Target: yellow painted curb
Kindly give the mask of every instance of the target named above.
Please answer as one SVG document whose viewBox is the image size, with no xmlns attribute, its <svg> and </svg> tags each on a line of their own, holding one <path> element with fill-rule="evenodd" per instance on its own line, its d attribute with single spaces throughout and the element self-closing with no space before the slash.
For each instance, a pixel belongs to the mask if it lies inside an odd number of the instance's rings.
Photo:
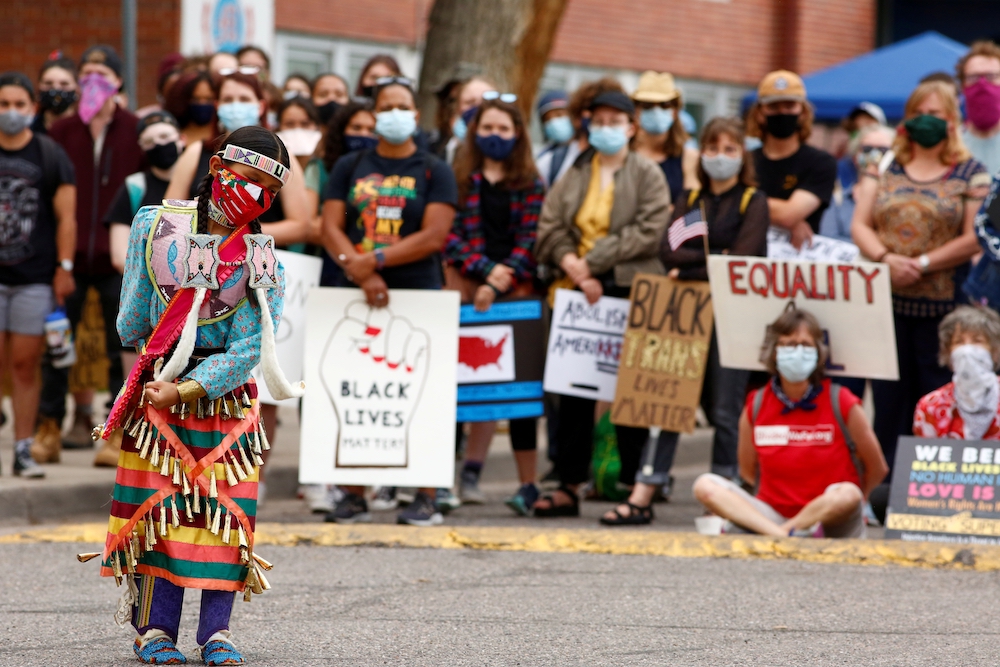
<svg viewBox="0 0 1000 667">
<path fill-rule="evenodd" d="M 868 565 L 891 565 L 934 568 L 949 567 L 982 571 L 1000 571 L 1000 547 L 977 545 L 964 546 L 889 540 L 850 540 L 779 538 L 745 535 L 705 536 L 694 533 L 585 529 L 572 530 L 531 527 L 447 527 L 419 528 L 379 524 L 346 526 L 319 523 L 299 524 L 260 523 L 257 528 L 255 545 L 367 546 L 567 553 L 591 553 L 617 555 L 648 555 L 652 556 L 781 559 L 811 562 Z M 56 542 L 104 543 L 107 524 L 81 524 L 27 530 L 0 536 L 0 544 Z"/>
</svg>

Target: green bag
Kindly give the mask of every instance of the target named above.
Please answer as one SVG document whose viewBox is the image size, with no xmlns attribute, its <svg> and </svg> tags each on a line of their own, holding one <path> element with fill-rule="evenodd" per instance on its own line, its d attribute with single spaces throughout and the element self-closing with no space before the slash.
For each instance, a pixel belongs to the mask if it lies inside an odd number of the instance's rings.
<svg viewBox="0 0 1000 667">
<path fill-rule="evenodd" d="M 626 499 L 630 493 L 627 486 L 619 485 L 621 462 L 617 445 L 616 431 L 607 412 L 595 425 L 593 437 L 594 441 L 592 460 L 592 473 L 595 491 L 599 497 L 613 501 L 620 501 Z"/>
</svg>

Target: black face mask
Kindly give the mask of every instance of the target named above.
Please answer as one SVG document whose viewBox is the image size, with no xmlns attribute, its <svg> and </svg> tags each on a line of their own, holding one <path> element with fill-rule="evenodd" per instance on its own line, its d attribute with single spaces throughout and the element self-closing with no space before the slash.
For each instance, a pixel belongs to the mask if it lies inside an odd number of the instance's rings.
<svg viewBox="0 0 1000 667">
<path fill-rule="evenodd" d="M 189 120 L 196 125 L 205 125 L 212 121 L 215 111 L 215 106 L 212 104 L 202 104 L 190 103 L 187 108 Z"/>
<path fill-rule="evenodd" d="M 178 159 L 179 153 L 178 147 L 176 142 L 171 142 L 167 144 L 158 144 L 144 152 L 151 166 L 164 170 L 171 169 Z"/>
<path fill-rule="evenodd" d="M 327 125 L 332 118 L 342 106 L 341 104 L 335 101 L 331 101 L 316 108 L 322 124 Z"/>
<path fill-rule="evenodd" d="M 799 127 L 799 114 L 775 114 L 766 116 L 766 127 L 768 134 L 779 139 L 784 139 L 790 137 L 795 134 Z"/>
<path fill-rule="evenodd" d="M 73 90 L 67 90 L 51 89 L 40 93 L 39 100 L 40 107 L 44 110 L 50 111 L 58 115 L 66 111 L 77 99 L 77 91 Z"/>
<path fill-rule="evenodd" d="M 368 86 L 363 86 L 360 88 L 361 92 L 361 96 L 370 99 L 374 99 L 375 89 L 375 85 L 370 85 Z"/>
</svg>

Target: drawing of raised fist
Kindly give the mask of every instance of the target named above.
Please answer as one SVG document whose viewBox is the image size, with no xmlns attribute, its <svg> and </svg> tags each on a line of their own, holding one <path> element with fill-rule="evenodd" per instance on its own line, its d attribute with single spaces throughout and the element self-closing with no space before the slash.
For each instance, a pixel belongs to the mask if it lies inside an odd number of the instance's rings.
<svg viewBox="0 0 1000 667">
<path fill-rule="evenodd" d="M 413 416 L 418 405 L 427 375 L 430 353 L 430 342 L 426 331 L 414 328 L 406 318 L 395 317 L 389 308 L 373 309 L 361 300 L 348 304 L 343 318 L 332 330 L 320 360 L 320 376 L 337 418 L 339 426 L 335 451 L 335 467 L 406 467 L 408 463 L 408 435 Z"/>
</svg>

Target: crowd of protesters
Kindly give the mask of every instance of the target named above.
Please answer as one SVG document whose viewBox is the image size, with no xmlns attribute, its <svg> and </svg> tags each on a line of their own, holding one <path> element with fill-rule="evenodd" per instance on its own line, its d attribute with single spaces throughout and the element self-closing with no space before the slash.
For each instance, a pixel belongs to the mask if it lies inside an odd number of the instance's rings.
<svg viewBox="0 0 1000 667">
<path fill-rule="evenodd" d="M 454 290 L 481 311 L 506 298 L 534 296 L 551 301 L 557 288 L 580 290 L 592 304 L 603 296 L 627 297 L 634 275 L 645 273 L 707 281 L 706 253 L 766 256 L 768 228 L 783 228 L 796 248 L 820 234 L 856 244 L 865 260 L 886 263 L 890 276 L 900 380 L 872 380 L 873 425 L 860 405 L 868 383 L 861 377 L 832 381 L 822 373 L 827 353 L 819 323 L 808 312 L 792 310 L 777 319 L 761 346 L 765 375 L 722 367 L 715 334 L 707 356 L 702 408 L 714 431 L 710 472 L 696 480 L 694 496 L 732 530 L 787 535 L 861 536 L 867 502 L 888 480 L 899 435 L 1000 439 L 997 377 L 1000 317 L 963 289 L 976 262 L 998 262 L 1000 243 L 991 222 L 976 224 L 1000 161 L 1000 46 L 978 41 L 957 64 L 956 77 L 932 75 L 913 91 L 895 128 L 876 104 L 861 102 L 843 122 L 851 141 L 838 157 L 809 144 L 815 119 L 802 78 L 786 70 L 766 75 L 744 117 L 707 118 L 698 132 L 684 110 L 684 95 L 669 72 L 644 72 L 631 92 L 612 77 L 586 82 L 575 91 L 543 90 L 534 106 L 544 145 L 533 147 L 523 101 L 479 75 L 450 81 L 438 91 L 436 117 L 421 130 L 414 83 L 390 55 L 376 55 L 363 66 L 355 86 L 335 72 L 271 81 L 269 55 L 255 46 L 209 56 L 164 58 L 157 75 L 158 103 L 130 113 L 119 54 L 106 45 L 91 46 L 75 61 L 57 52 L 33 78 L 13 71 L 0 76 L 0 315 L 0 371 L 11 370 L 16 475 L 41 478 L 63 447 L 88 447 L 98 412 L 92 389 L 69 393 L 69 368 L 45 353 L 47 324 L 62 313 L 77 328 L 89 289 L 98 293 L 109 360 L 108 390 L 115 395 L 137 356 L 122 346 L 116 327 L 123 266 L 132 217 L 144 205 L 207 197 L 209 162 L 229 133 L 256 124 L 277 132 L 293 157 L 290 180 L 260 222 L 279 247 L 322 257 L 322 285 L 360 288 L 371 307 L 386 307 L 393 289 Z M 509 421 L 519 485 L 505 503 L 523 517 L 577 516 L 590 473 L 594 430 L 608 406 L 591 400 L 560 395 L 546 400 L 552 487 L 546 494 L 539 487 L 537 419 Z M 455 429 L 462 462 L 456 490 L 314 486 L 303 489 L 311 508 L 340 523 L 371 520 L 371 510 L 401 509 L 399 522 L 433 526 L 451 509 L 488 501 L 478 483 L 498 424 L 484 421 Z M 607 525 L 650 523 L 656 497 L 670 497 L 678 433 L 619 426 L 615 431 L 626 498 L 600 519 Z M 836 434 L 830 447 L 774 447 L 758 442 L 759 425 L 828 425 Z M 410 188 L 391 231 L 363 225 L 366 208 L 379 204 L 358 188 L 376 178 L 388 188 Z M 698 209 L 707 220 L 708 236 L 675 243 L 666 232 L 671 223 Z M 116 465 L 121 435 L 99 443 L 94 465 Z M 276 407 L 260 410 L 267 429 L 281 446 Z"/>
</svg>

